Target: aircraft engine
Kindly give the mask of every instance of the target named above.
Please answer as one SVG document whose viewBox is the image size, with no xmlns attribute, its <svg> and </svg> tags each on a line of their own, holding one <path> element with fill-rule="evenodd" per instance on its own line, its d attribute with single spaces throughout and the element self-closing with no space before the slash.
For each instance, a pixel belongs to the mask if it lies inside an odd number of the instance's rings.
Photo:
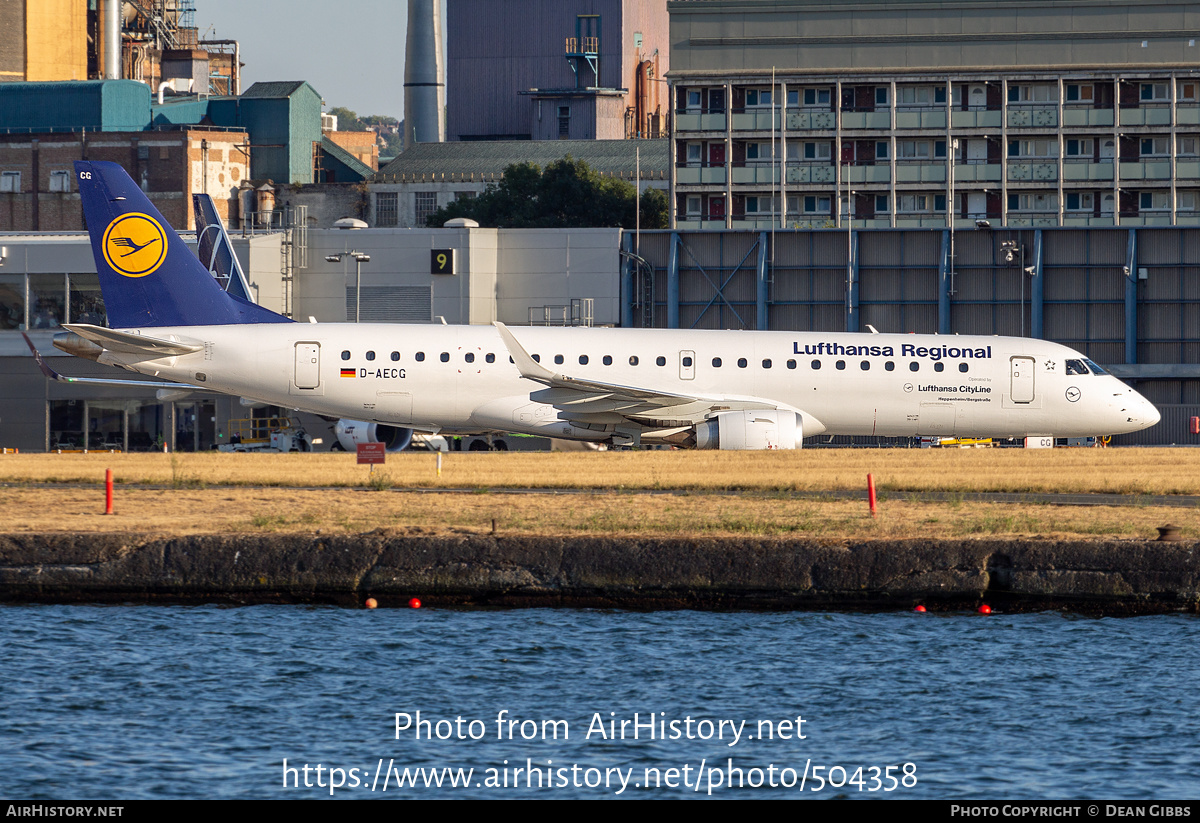
<svg viewBox="0 0 1200 823">
<path fill-rule="evenodd" d="M 695 431 L 695 442 L 693 449 L 750 450 L 796 449 L 802 446 L 802 417 L 794 412 L 778 410 L 756 410 L 723 412 L 710 419 L 697 424 Z"/>
<path fill-rule="evenodd" d="M 356 451 L 356 445 L 360 443 L 384 443 L 386 452 L 399 452 L 408 447 L 412 440 L 413 429 L 345 419 L 339 419 L 335 428 L 337 440 L 343 449 L 351 452 Z"/>
</svg>

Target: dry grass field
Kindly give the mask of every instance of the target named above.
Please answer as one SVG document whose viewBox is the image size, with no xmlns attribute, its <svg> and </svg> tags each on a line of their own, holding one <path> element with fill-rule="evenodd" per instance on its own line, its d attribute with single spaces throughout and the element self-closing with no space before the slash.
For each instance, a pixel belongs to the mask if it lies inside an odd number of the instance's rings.
<svg viewBox="0 0 1200 823">
<path fill-rule="evenodd" d="M 94 483 L 111 467 L 119 484 L 167 485 L 177 488 L 212 486 L 491 489 L 513 488 L 564 489 L 738 491 L 818 491 L 863 489 L 869 471 L 881 491 L 1016 492 L 1100 492 L 1130 494 L 1200 494 L 1200 449 L 808 449 L 774 452 L 704 452 L 672 451 L 556 453 L 456 453 L 444 455 L 441 478 L 435 474 L 435 455 L 423 451 L 389 455 L 386 464 L 371 474 L 349 454 L 256 454 L 180 453 L 0 455 L 0 483 Z"/>
<path fill-rule="evenodd" d="M 131 531 L 170 534 L 213 532 L 296 532 L 357 533 L 370 530 L 490 532 L 494 520 L 499 534 L 585 534 L 806 536 L 823 538 L 982 537 L 1154 537 L 1155 527 L 1170 522 L 1182 526 L 1185 538 L 1200 538 L 1198 509 L 1151 506 L 1074 506 L 970 502 L 956 495 L 972 492 L 1102 492 L 1132 494 L 1200 494 L 1200 449 L 961 450 L 810 450 L 779 453 L 657 452 L 571 453 L 472 453 L 444 455 L 442 477 L 435 475 L 435 456 L 427 453 L 389 454 L 387 465 L 371 474 L 350 455 L 260 455 L 178 454 L 0 455 L 0 532 Z M 113 468 L 117 483 L 115 517 L 102 515 L 104 469 Z M 866 473 L 873 472 L 881 497 L 879 517 L 871 518 L 865 502 Z M 792 492 L 863 491 L 862 500 L 796 497 Z M 915 492 L 950 492 L 946 502 L 919 501 Z M 554 489 L 597 490 L 581 494 L 554 493 Z M 414 489 L 467 489 L 431 494 Z M 532 493 L 506 493 L 504 489 L 540 489 Z"/>
</svg>

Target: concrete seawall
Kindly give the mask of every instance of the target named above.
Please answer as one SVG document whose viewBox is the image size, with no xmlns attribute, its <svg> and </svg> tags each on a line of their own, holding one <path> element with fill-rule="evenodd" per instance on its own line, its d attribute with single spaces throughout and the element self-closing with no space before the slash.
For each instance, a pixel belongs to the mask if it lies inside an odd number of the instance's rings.
<svg viewBox="0 0 1200 823">
<path fill-rule="evenodd" d="M 828 542 L 787 539 L 711 538 L 706 539 L 506 536 L 479 534 L 314 536 L 310 534 L 156 536 L 151 534 L 0 534 L 0 600 L 10 602 L 206 602 L 241 603 L 309 602 L 359 605 L 370 595 L 383 606 L 402 606 L 415 595 L 428 606 L 540 606 L 735 609 L 908 609 L 921 602 L 933 609 L 972 608 L 982 602 L 1010 612 L 1062 608 L 1091 613 L 1122 614 L 1200 611 L 1200 543 L 1114 540 L 1080 541 L 1020 540 L 920 540 Z"/>
</svg>

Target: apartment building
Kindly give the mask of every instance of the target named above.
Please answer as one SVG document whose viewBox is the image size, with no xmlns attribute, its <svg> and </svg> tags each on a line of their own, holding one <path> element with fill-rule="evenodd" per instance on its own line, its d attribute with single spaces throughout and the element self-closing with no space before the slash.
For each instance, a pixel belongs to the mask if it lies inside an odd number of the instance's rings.
<svg viewBox="0 0 1200 823">
<path fill-rule="evenodd" d="M 673 224 L 680 228 L 798 228 L 845 227 L 956 227 L 1131 226 L 1197 226 L 1200 219 L 1200 3 L 1163 0 L 1146 3 L 1067 0 L 988 2 L 984 0 L 863 0 L 838 6 L 811 0 L 673 0 L 667 4 L 672 26 Z"/>
</svg>

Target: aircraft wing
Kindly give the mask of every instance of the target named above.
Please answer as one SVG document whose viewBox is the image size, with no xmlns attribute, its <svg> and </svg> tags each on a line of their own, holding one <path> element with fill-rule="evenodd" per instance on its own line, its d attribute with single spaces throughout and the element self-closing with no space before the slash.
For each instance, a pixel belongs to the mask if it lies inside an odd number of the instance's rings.
<svg viewBox="0 0 1200 823">
<path fill-rule="evenodd" d="M 588 422 L 618 422 L 624 418 L 643 424 L 659 424 L 681 425 L 700 421 L 719 411 L 734 411 L 791 408 L 785 404 L 754 397 L 677 393 L 578 378 L 551 371 L 535 361 L 503 323 L 494 322 L 504 343 L 523 377 L 544 384 L 548 389 L 532 393 L 531 399 L 553 405 L 560 410 L 561 418 Z"/>
</svg>

